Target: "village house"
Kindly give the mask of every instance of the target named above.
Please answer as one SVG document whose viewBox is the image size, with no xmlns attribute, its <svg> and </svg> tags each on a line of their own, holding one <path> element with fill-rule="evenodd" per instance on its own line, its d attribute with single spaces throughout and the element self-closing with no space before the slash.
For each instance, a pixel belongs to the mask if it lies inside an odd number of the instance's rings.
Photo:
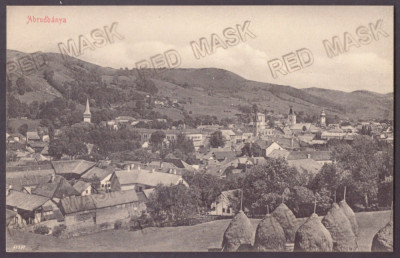
<svg viewBox="0 0 400 258">
<path fill-rule="evenodd" d="M 270 154 L 275 150 L 283 150 L 285 149 L 276 142 L 272 141 L 259 141 L 257 142 L 256 142 L 260 147 L 262 151 L 262 155 L 265 157 L 269 157 Z"/>
<path fill-rule="evenodd" d="M 14 223 L 22 226 L 30 224 L 35 224 L 45 220 L 43 212 L 45 211 L 44 206 L 56 207 L 56 205 L 47 197 L 15 191 L 11 190 L 6 197 L 6 208 L 13 211 L 17 213 Z"/>
<path fill-rule="evenodd" d="M 32 194 L 43 196 L 48 198 L 52 200 L 56 203 L 59 203 L 60 199 L 70 196 L 75 196 L 80 194 L 74 189 L 74 188 L 66 179 L 61 176 L 55 176 L 53 175 L 48 182 L 42 183 L 40 184 L 36 187 L 31 190 Z"/>
<path fill-rule="evenodd" d="M 65 224 L 69 230 L 79 229 L 96 225 L 100 225 L 109 224 L 109 228 L 114 226 L 113 223 L 118 220 L 127 219 L 137 216 L 140 216 L 142 212 L 146 210 L 146 205 L 139 201 L 136 191 L 131 190 L 129 191 L 123 191 L 80 196 L 69 197 L 61 200 L 61 210 L 65 218 Z"/>
<path fill-rule="evenodd" d="M 240 198 L 241 190 L 239 189 L 234 189 L 236 190 L 223 191 L 216 199 L 211 205 L 211 211 L 208 213 L 211 215 L 232 216 L 236 215 L 235 214 L 235 210 L 237 210 L 233 207 L 236 206 L 239 202 L 240 204 Z"/>
<path fill-rule="evenodd" d="M 283 150 L 275 149 L 277 150 L 273 150 L 269 155 L 268 158 L 273 158 L 275 159 L 282 158 L 286 160 L 290 153 L 289 151 L 282 149 Z"/>
<path fill-rule="evenodd" d="M 154 169 L 146 170 L 142 169 L 140 166 L 135 169 L 121 170 L 114 172 L 111 178 L 111 191 L 117 191 L 136 190 L 137 192 L 141 192 L 146 189 L 155 188 L 158 184 L 162 184 L 167 186 L 171 185 L 184 184 L 185 186 L 189 186 L 185 180 L 183 179 L 181 175 L 171 174 L 158 172 Z"/>
<path fill-rule="evenodd" d="M 86 171 L 81 177 L 83 180 L 88 181 L 92 181 L 97 180 L 99 181 L 97 185 L 91 185 L 93 186 L 95 190 L 108 192 L 110 189 L 110 179 L 112 174 L 114 170 L 114 168 L 110 167 L 108 167 L 105 169 L 95 166 Z"/>
<path fill-rule="evenodd" d="M 78 192 L 80 196 L 91 195 L 92 193 L 92 185 L 90 183 L 82 181 L 77 181 L 73 186 L 74 189 Z"/>
</svg>

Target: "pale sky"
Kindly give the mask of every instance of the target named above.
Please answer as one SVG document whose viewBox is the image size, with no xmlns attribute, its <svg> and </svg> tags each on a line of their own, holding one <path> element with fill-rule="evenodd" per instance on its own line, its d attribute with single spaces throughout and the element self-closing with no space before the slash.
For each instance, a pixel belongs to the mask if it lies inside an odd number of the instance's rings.
<svg viewBox="0 0 400 258">
<path fill-rule="evenodd" d="M 70 38 L 79 46 L 79 36 L 83 35 L 93 42 L 90 35 L 92 30 L 117 23 L 116 31 L 124 37 L 122 40 L 114 39 L 114 43 L 92 50 L 88 49 L 77 58 L 96 64 L 116 68 L 124 67 L 134 68 L 136 62 L 172 49 L 176 50 L 181 56 L 183 68 L 205 68 L 212 67 L 226 69 L 250 80 L 291 86 L 299 88 L 316 87 L 346 91 L 367 90 L 383 93 L 393 92 L 393 31 L 393 7 L 389 6 L 252 6 L 84 6 L 67 7 L 45 6 L 37 7 L 7 6 L 7 48 L 29 53 L 38 51 L 59 53 L 58 42 L 66 43 Z M 214 32 L 224 41 L 223 30 L 229 27 L 243 26 L 246 20 L 251 22 L 248 28 L 256 37 L 252 38 L 247 36 L 245 42 L 241 41 L 236 46 L 220 47 L 212 54 L 199 59 L 195 58 L 190 42 L 205 37 L 211 46 L 211 36 Z M 337 36 L 340 42 L 344 45 L 344 33 L 349 32 L 357 42 L 359 38 L 356 33 L 357 28 L 375 26 L 381 18 L 381 28 L 388 36 L 379 35 L 379 40 L 372 39 L 369 44 L 349 47 L 348 51 L 332 58 L 328 58 L 323 42 Z M 270 60 L 284 56 L 303 48 L 310 49 L 315 62 L 309 66 L 285 75 L 278 73 L 278 78 L 273 78 L 268 64 Z M 65 18 L 67 23 L 28 23 L 28 15 L 37 18 L 51 17 Z"/>
</svg>

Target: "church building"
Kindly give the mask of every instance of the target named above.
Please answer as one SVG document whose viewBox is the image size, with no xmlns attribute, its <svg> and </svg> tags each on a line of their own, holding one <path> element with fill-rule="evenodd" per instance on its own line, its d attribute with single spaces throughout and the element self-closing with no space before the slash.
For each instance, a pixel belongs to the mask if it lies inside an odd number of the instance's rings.
<svg viewBox="0 0 400 258">
<path fill-rule="evenodd" d="M 326 127 L 326 115 L 324 111 L 324 109 L 323 109 L 320 116 L 320 126 L 322 127 Z"/>
<path fill-rule="evenodd" d="M 296 114 L 293 112 L 292 107 L 291 105 L 290 108 L 288 116 L 288 125 L 291 126 L 296 124 Z"/>
</svg>

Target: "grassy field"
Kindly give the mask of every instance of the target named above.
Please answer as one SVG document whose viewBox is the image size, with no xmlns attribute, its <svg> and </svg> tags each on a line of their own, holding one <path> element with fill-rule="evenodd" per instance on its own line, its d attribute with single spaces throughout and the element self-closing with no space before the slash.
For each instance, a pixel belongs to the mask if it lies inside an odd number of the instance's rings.
<svg viewBox="0 0 400 258">
<path fill-rule="evenodd" d="M 126 251 L 157 252 L 186 252 L 193 251 L 206 252 L 209 248 L 221 246 L 223 234 L 228 225 L 231 220 L 219 220 L 193 226 L 172 227 L 162 228 L 150 228 L 140 231 L 131 232 L 123 230 L 111 230 L 91 235 L 78 237 L 67 239 L 58 239 L 51 236 L 44 236 L 31 233 L 11 232 L 13 234 L 7 236 L 7 252 L 13 252 L 17 251 L 28 252 L 34 251 L 41 252 L 54 252 L 58 251 L 71 252 L 87 252 L 91 251 L 106 252 Z M 356 215 L 360 230 L 358 243 L 360 252 L 369 252 L 374 234 L 389 221 L 390 211 L 380 211 L 378 212 L 369 212 L 357 213 Z M 256 219 L 252 219 L 252 223 L 255 231 L 260 220 Z M 299 224 L 303 223 L 305 219 L 298 219 Z"/>
</svg>

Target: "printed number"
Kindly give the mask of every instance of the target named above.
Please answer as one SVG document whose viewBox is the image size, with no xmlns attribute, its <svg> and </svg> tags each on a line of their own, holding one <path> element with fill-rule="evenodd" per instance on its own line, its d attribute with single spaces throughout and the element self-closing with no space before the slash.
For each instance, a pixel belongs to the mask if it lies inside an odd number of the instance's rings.
<svg viewBox="0 0 400 258">
<path fill-rule="evenodd" d="M 17 249 L 20 250 L 25 249 L 26 246 L 24 245 L 15 245 L 14 244 L 13 249 Z"/>
</svg>

